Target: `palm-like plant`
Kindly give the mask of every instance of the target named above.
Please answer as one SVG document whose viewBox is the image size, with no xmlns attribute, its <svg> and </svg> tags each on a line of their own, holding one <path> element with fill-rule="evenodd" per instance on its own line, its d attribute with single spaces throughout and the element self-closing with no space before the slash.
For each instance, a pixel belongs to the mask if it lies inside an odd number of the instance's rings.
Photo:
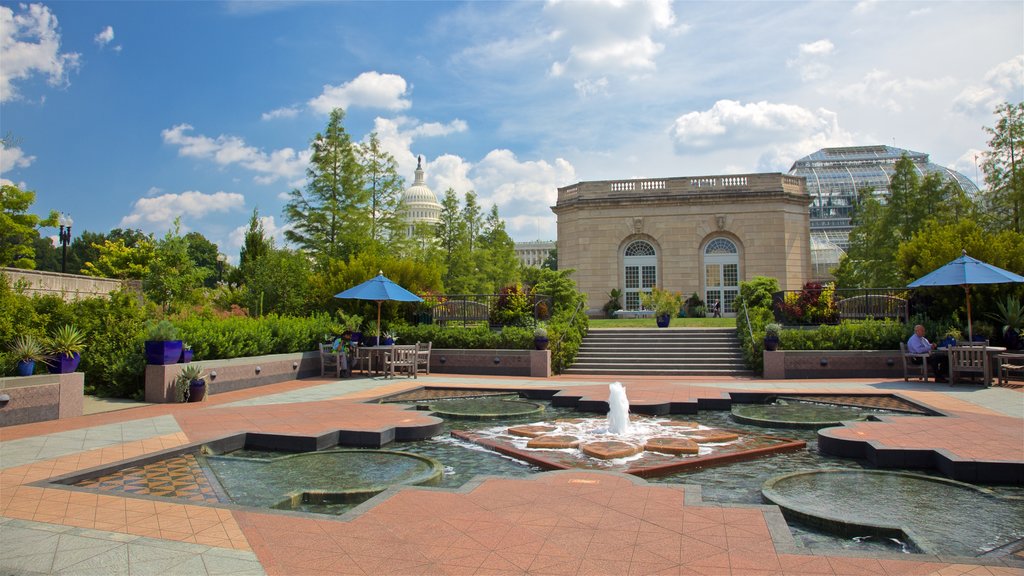
<svg viewBox="0 0 1024 576">
<path fill-rule="evenodd" d="M 19 335 L 8 348 L 14 355 L 18 361 L 27 362 L 44 361 L 46 356 L 44 347 L 41 342 L 31 335 Z"/>
<path fill-rule="evenodd" d="M 1011 330 L 1018 334 L 1024 327 L 1024 306 L 1021 301 L 1011 296 L 1008 296 L 1004 301 L 996 303 L 997 313 L 990 313 L 989 317 L 1004 325 L 1000 331 L 1004 334 Z"/>
<path fill-rule="evenodd" d="M 63 325 L 54 330 L 48 341 L 47 349 L 51 354 L 71 357 L 85 349 L 85 333 L 73 325 Z"/>
</svg>

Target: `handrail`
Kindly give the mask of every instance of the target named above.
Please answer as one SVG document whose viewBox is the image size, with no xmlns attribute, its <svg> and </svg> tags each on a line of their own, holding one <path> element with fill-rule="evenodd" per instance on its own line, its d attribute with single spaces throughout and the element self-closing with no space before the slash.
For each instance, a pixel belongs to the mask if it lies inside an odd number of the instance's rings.
<svg viewBox="0 0 1024 576">
<path fill-rule="evenodd" d="M 748 311 L 745 300 L 741 302 L 744 311 L 744 315 L 750 336 L 752 345 L 756 348 L 755 341 L 751 325 L 749 319 Z"/>
<path fill-rule="evenodd" d="M 565 333 L 563 331 L 559 336 L 558 340 L 555 343 L 552 357 L 552 361 L 559 357 L 559 353 Z M 579 301 L 569 321 L 566 326 L 571 329 L 574 325 L 577 316 L 584 303 L 583 301 Z"/>
</svg>

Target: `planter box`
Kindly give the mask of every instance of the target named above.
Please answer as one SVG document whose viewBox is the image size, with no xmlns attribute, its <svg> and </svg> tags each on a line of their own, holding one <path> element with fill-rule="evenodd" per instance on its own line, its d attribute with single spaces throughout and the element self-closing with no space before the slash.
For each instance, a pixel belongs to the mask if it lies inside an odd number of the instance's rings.
<svg viewBox="0 0 1024 576">
<path fill-rule="evenodd" d="M 43 374 L 25 377 L 0 378 L 0 391 L 10 398 L 5 404 L 0 404 L 0 427 L 81 416 L 83 412 L 84 373 L 79 372 L 54 375 Z"/>
<path fill-rule="evenodd" d="M 72 357 L 61 354 L 50 356 L 47 360 L 47 368 L 51 374 L 67 374 L 75 372 L 81 359 L 80 354 L 76 352 Z"/>
<path fill-rule="evenodd" d="M 154 365 L 163 365 L 176 364 L 182 356 L 183 343 L 180 339 L 173 341 L 145 341 L 145 351 L 147 364 Z"/>
</svg>

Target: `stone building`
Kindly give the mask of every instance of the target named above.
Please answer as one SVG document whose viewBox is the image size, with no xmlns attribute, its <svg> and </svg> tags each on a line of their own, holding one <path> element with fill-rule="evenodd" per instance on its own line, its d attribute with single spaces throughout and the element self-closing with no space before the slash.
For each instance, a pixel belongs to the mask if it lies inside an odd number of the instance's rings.
<svg viewBox="0 0 1024 576">
<path fill-rule="evenodd" d="M 537 267 L 541 267 L 556 246 L 556 241 L 539 241 L 516 242 L 514 246 L 514 250 L 517 257 L 523 265 Z"/>
<path fill-rule="evenodd" d="M 403 194 L 401 202 L 405 217 L 408 238 L 413 236 L 416 224 L 420 222 L 435 225 L 439 223 L 442 207 L 433 191 L 425 183 L 422 165 L 422 157 L 420 156 L 417 163 L 414 183 Z"/>
<path fill-rule="evenodd" d="M 706 302 L 721 302 L 723 315 L 734 315 L 739 282 L 761 275 L 777 278 L 783 290 L 799 289 L 810 276 L 808 197 L 803 178 L 776 173 L 582 182 L 558 189 L 557 203 L 552 209 L 557 217 L 557 249 L 559 269 L 576 269 L 574 276 L 580 290 L 587 294 L 588 313 L 598 315 L 613 287 L 622 290 L 624 309 L 640 309 L 639 293 L 655 286 L 687 295 L 697 292 Z"/>
</svg>

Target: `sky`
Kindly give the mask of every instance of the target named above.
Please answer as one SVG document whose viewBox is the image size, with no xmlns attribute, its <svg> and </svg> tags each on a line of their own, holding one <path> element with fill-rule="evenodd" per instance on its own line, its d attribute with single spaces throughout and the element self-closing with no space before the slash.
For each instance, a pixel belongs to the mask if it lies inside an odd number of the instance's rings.
<svg viewBox="0 0 1024 576">
<path fill-rule="evenodd" d="M 304 186 L 311 139 L 326 126 L 330 109 L 344 107 L 346 131 L 359 142 L 375 131 L 411 186 L 418 154 L 423 156 L 427 184 L 441 199 L 445 190 L 476 191 L 485 210 L 496 204 L 514 241 L 555 240 L 557 188 L 582 181 L 788 171 L 794 161 L 823 147 L 886 144 L 930 154 L 932 162 L 957 169 L 982 185 L 976 159 L 985 148 L 997 103 L 1024 101 L 1024 2 L 880 1 L 775 2 L 565 1 L 470 2 L 192 1 L 14 3 L 0 0 L 0 179 L 36 192 L 33 213 L 64 212 L 74 219 L 73 233 L 135 227 L 160 238 L 180 216 L 182 232 L 200 231 L 234 262 L 254 208 L 281 246 L 287 224 L 281 212 L 290 190 Z"/>
</svg>

